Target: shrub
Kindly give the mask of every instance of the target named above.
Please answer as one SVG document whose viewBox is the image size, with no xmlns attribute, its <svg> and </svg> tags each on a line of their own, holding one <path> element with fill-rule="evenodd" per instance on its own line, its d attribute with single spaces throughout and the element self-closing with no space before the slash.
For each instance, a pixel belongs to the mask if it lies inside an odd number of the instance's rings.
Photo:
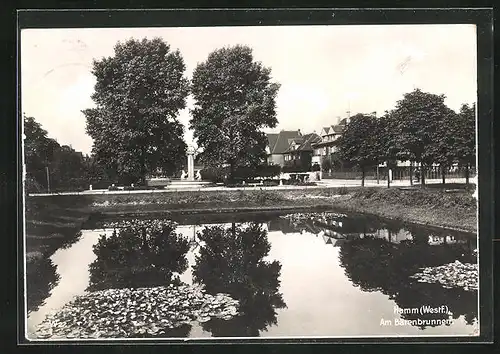
<svg viewBox="0 0 500 354">
<path fill-rule="evenodd" d="M 323 171 L 328 171 L 332 169 L 332 163 L 330 159 L 329 158 L 325 158 L 322 162 L 322 167 Z"/>
<path fill-rule="evenodd" d="M 242 166 L 236 168 L 233 173 L 233 179 L 236 180 L 240 181 L 247 180 L 256 176 L 256 169 L 252 167 Z"/>
<path fill-rule="evenodd" d="M 92 188 L 95 189 L 108 189 L 108 187 L 112 185 L 117 183 L 116 181 L 108 180 L 91 180 L 88 185 L 92 185 Z"/>
<path fill-rule="evenodd" d="M 257 167 L 256 171 L 256 175 L 260 177 L 276 177 L 280 175 L 281 171 L 281 166 L 279 165 L 265 164 L 267 165 L 262 165 Z"/>
<path fill-rule="evenodd" d="M 300 179 L 291 179 L 287 180 L 282 180 L 284 185 L 304 186 L 315 186 L 318 185 L 314 182 L 307 182 L 303 181 Z"/>
<path fill-rule="evenodd" d="M 275 186 L 279 185 L 279 181 L 275 180 L 264 180 L 262 185 L 265 186 Z"/>
<path fill-rule="evenodd" d="M 321 169 L 320 165 L 318 163 L 314 163 L 312 166 L 311 170 L 314 172 L 320 171 Z"/>
<path fill-rule="evenodd" d="M 309 172 L 309 166 L 307 166 L 300 164 L 285 164 L 282 169 L 283 173 L 292 173 Z"/>
<path fill-rule="evenodd" d="M 108 190 L 111 191 L 117 191 L 118 189 L 118 187 L 113 185 L 112 185 L 108 187 Z"/>
<path fill-rule="evenodd" d="M 125 185 L 124 190 L 128 191 L 139 190 L 153 190 L 164 189 L 164 186 L 137 186 L 133 185 L 135 186 L 126 186 Z"/>
<path fill-rule="evenodd" d="M 224 182 L 224 178 L 227 174 L 227 168 L 219 167 L 207 167 L 201 170 L 200 169 L 200 173 L 202 180 L 209 181 L 215 183 L 217 183 Z"/>
</svg>

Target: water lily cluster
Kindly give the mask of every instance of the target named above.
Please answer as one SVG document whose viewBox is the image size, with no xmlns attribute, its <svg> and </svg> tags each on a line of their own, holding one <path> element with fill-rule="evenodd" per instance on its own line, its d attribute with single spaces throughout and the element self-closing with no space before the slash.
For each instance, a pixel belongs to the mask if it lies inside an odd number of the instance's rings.
<svg viewBox="0 0 500 354">
<path fill-rule="evenodd" d="M 163 225 L 171 225 L 174 227 L 178 225 L 176 223 L 168 219 L 124 219 L 126 220 L 111 221 L 107 221 L 103 223 L 104 228 L 116 229 L 125 228 L 131 228 L 137 231 L 142 231 L 142 229 L 145 229 L 147 233 L 151 233 L 151 231 Z"/>
<path fill-rule="evenodd" d="M 310 220 L 336 220 L 339 218 L 343 218 L 347 216 L 344 214 L 335 213 L 331 212 L 323 212 L 321 213 L 300 213 L 290 214 L 282 216 L 282 218 L 293 222 L 304 222 Z"/>
<path fill-rule="evenodd" d="M 193 322 L 206 322 L 214 318 L 228 321 L 239 314 L 239 302 L 227 294 L 220 293 L 213 295 L 207 294 L 202 286 L 190 286 L 186 285 L 176 286 L 170 285 L 169 287 L 108 289 L 100 291 L 90 292 L 76 298 L 56 313 L 49 314 L 43 322 L 39 325 L 35 334 L 39 338 L 120 338 L 150 336 L 167 336 L 170 330 L 183 326 L 189 325 Z"/>
<path fill-rule="evenodd" d="M 478 264 L 462 263 L 458 261 L 441 266 L 424 268 L 419 272 L 409 277 L 415 279 L 419 282 L 430 283 L 439 283 L 445 288 L 461 288 L 467 291 L 474 291 L 478 289 Z"/>
</svg>

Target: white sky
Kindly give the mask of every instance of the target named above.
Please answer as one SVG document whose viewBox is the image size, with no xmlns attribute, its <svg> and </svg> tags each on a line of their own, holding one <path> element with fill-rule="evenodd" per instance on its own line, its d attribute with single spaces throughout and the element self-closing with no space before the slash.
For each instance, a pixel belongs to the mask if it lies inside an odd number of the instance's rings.
<svg viewBox="0 0 500 354">
<path fill-rule="evenodd" d="M 85 119 L 80 110 L 94 106 L 90 98 L 95 80 L 90 72 L 93 58 L 113 55 L 113 48 L 117 41 L 123 41 L 133 37 L 139 39 L 160 36 L 175 49 L 179 49 L 187 66 L 186 76 L 190 78 L 197 63 L 204 61 L 212 50 L 225 46 L 239 44 L 249 45 L 254 51 L 254 58 L 272 69 L 273 79 L 282 85 L 277 98 L 277 115 L 279 123 L 277 129 L 299 129 L 303 132 L 320 131 L 321 127 L 336 123 L 350 107 L 352 114 L 376 112 L 380 114 L 392 108 L 405 92 L 412 91 L 414 87 L 437 94 L 445 94 L 450 108 L 458 110 L 461 104 L 475 102 L 477 96 L 476 73 L 476 34 L 474 25 L 381 25 L 377 26 L 291 26 L 257 27 L 78 29 L 35 29 L 21 30 L 21 58 L 22 112 L 34 117 L 60 144 L 67 144 L 84 153 L 91 153 L 92 140 L 85 132 Z M 178 117 L 186 126 L 185 138 L 188 143 L 192 143 L 192 133 L 187 130 L 189 112 L 186 108 Z M 402 75 L 399 65 L 411 57 Z"/>
</svg>

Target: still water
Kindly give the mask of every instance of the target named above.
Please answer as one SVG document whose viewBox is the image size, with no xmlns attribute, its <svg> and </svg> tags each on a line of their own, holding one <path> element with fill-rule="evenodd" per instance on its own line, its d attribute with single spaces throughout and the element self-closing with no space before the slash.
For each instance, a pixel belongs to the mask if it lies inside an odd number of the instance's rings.
<svg viewBox="0 0 500 354">
<path fill-rule="evenodd" d="M 288 337 L 305 336 L 350 337 L 357 336 L 472 335 L 478 327 L 477 291 L 467 291 L 457 288 L 445 288 L 438 284 L 421 283 L 409 277 L 424 267 L 432 267 L 450 263 L 458 260 L 463 263 L 477 263 L 475 235 L 440 229 L 433 229 L 360 215 L 332 213 L 266 215 L 248 214 L 191 216 L 175 220 L 179 224 L 175 231 L 189 242 L 181 265 L 171 264 L 172 274 L 178 274 L 178 280 L 186 284 L 204 283 L 209 291 L 230 293 L 244 304 L 245 314 L 227 321 L 216 319 L 203 323 L 194 323 L 179 335 L 189 337 Z M 100 258 L 111 257 L 112 252 L 95 253 L 93 248 L 102 234 L 111 235 L 113 231 L 100 224 L 94 230 L 82 230 L 82 237 L 69 248 L 59 250 L 49 259 L 55 267 L 48 268 L 57 273 L 57 282 L 43 304 L 28 314 L 28 337 L 49 312 L 56 310 L 87 290 L 121 287 L 124 281 L 133 286 L 159 286 L 166 281 L 165 275 L 126 279 L 122 276 L 119 283 L 99 278 L 98 271 L 88 269 Z M 450 313 L 415 314 L 410 312 L 423 306 L 438 308 L 446 306 Z M 123 267 L 137 269 L 136 258 L 122 258 Z M 429 320 L 426 324 L 404 323 L 400 320 Z M 220 232 L 230 235 L 227 239 L 218 239 Z M 231 233 L 240 235 L 237 242 L 232 240 Z"/>
</svg>

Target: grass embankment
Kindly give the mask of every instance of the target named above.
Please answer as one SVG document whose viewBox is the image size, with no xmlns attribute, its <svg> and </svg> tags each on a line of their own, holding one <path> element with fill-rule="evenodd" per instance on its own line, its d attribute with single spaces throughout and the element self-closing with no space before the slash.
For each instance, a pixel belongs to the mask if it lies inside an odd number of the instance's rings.
<svg viewBox="0 0 500 354">
<path fill-rule="evenodd" d="M 476 202 L 472 196 L 472 191 L 459 185 L 449 185 L 445 186 L 431 185 L 425 188 L 416 187 L 410 188 L 346 187 L 318 189 L 233 191 L 202 192 L 198 193 L 187 192 L 135 195 L 95 195 L 93 201 L 93 208 L 107 214 L 130 214 L 138 215 L 157 212 L 161 213 L 198 212 L 214 212 L 242 210 L 265 211 L 274 209 L 325 208 L 332 208 L 372 214 L 388 218 L 428 225 L 451 228 L 472 232 L 477 230 Z"/>
<path fill-rule="evenodd" d="M 418 187 L 412 188 L 349 187 L 337 188 L 284 190 L 208 191 L 200 192 L 186 191 L 167 193 L 115 194 L 37 197 L 28 198 L 27 225 L 27 254 L 43 256 L 49 255 L 62 245 L 73 242 L 86 220 L 93 215 L 114 218 L 122 215 L 130 217 L 159 214 L 168 215 L 183 213 L 213 213 L 243 211 L 297 210 L 316 207 L 321 209 L 332 208 L 372 214 L 384 217 L 434 226 L 453 228 L 472 232 L 476 232 L 476 204 L 469 191 L 463 190 L 449 194 L 442 188 L 431 187 L 422 189 Z"/>
<path fill-rule="evenodd" d="M 415 223 L 461 230 L 471 232 L 477 232 L 477 205 L 470 190 L 462 189 L 458 191 L 448 192 L 444 189 L 433 186 L 424 188 L 417 187 L 411 188 L 361 188 L 350 191 L 347 198 L 339 198 L 335 204 L 345 210 L 374 214 L 382 217 Z"/>
</svg>

